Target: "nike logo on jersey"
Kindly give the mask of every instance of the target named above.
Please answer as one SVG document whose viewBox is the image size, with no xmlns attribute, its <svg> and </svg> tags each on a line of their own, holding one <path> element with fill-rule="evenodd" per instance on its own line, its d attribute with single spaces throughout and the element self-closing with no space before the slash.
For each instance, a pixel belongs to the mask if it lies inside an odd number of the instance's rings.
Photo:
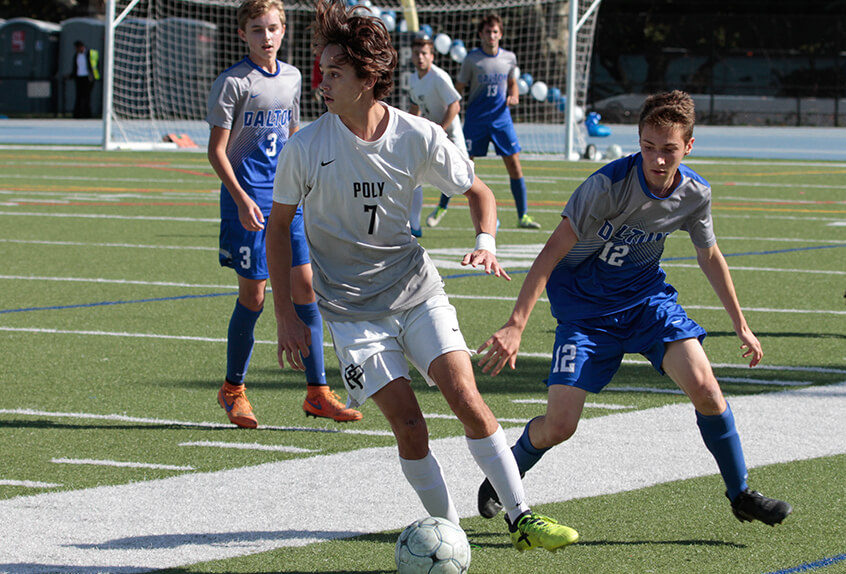
<svg viewBox="0 0 846 574">
<path fill-rule="evenodd" d="M 252 99 L 257 97 L 261 94 L 251 94 L 250 97 Z"/>
<path fill-rule="evenodd" d="M 334 162 L 336 160 L 334 159 L 327 161 L 321 161 L 321 167 L 324 167 Z"/>
</svg>

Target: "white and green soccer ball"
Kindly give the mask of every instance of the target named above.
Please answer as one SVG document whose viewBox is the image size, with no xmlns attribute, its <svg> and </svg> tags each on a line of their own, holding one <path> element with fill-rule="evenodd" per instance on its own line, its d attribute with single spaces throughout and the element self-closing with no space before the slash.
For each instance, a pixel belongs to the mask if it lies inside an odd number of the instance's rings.
<svg viewBox="0 0 846 574">
<path fill-rule="evenodd" d="M 398 538 L 395 551 L 396 566 L 399 574 L 462 574 L 467 572 L 471 561 L 471 555 L 469 543 L 465 533 L 461 528 L 445 518 L 435 517 L 428 517 L 417 520 L 404 529 Z"/>
</svg>

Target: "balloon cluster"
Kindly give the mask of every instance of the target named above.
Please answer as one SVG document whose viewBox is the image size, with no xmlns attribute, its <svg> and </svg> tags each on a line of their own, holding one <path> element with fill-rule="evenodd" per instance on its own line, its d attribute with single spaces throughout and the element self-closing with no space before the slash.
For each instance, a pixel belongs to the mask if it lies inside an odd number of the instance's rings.
<svg viewBox="0 0 846 574">
<path fill-rule="evenodd" d="M 558 87 L 549 87 L 544 81 L 535 81 L 530 73 L 520 73 L 520 69 L 516 68 L 514 74 L 520 95 L 531 94 L 533 98 L 540 102 L 548 102 L 553 104 L 562 112 L 566 112 L 566 98 Z M 452 60 L 458 63 L 462 63 L 467 54 L 467 49 L 463 41 L 459 39 L 453 40 L 445 33 L 434 34 L 433 28 L 427 24 L 422 24 L 418 33 L 433 38 L 434 49 L 442 55 L 449 55 Z M 393 33 L 397 28 L 401 32 L 408 32 L 406 20 L 398 21 L 397 13 L 393 10 L 383 10 L 372 4 L 372 0 L 346 0 L 348 6 L 354 6 L 374 17 L 381 19 L 389 33 Z M 585 109 L 580 106 L 574 106 L 575 122 L 581 122 L 585 120 Z"/>
</svg>

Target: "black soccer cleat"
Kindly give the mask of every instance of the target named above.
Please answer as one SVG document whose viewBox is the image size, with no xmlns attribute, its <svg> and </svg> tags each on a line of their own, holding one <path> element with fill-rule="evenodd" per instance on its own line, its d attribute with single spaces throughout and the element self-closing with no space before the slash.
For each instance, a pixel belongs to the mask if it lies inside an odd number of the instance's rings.
<svg viewBox="0 0 846 574">
<path fill-rule="evenodd" d="M 742 522 L 757 520 L 771 526 L 782 522 L 792 511 L 792 506 L 787 502 L 767 497 L 756 491 L 747 488 L 736 497 L 731 503 L 732 510 L 737 519 Z"/>
<path fill-rule="evenodd" d="M 488 479 L 486 478 L 479 488 L 477 498 L 478 506 L 478 510 L 481 516 L 488 519 L 495 517 L 501 511 L 503 507 L 494 488 Z"/>
</svg>

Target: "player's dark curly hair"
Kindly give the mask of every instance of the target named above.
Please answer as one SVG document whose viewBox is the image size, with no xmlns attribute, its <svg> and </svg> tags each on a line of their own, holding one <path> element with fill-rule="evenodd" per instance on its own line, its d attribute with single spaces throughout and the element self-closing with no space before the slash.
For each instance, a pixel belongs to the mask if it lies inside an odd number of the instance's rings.
<svg viewBox="0 0 846 574">
<path fill-rule="evenodd" d="M 693 134 L 695 119 L 695 110 L 694 101 L 688 93 L 678 90 L 656 94 L 647 97 L 641 110 L 638 125 L 639 136 L 645 125 L 664 128 L 677 126 L 682 129 L 682 135 L 685 142 L 689 141 Z"/>
<path fill-rule="evenodd" d="M 372 16 L 360 7 L 347 8 L 341 0 L 318 0 L 316 4 L 317 13 L 311 27 L 313 33 L 312 48 L 315 56 L 319 57 L 327 45 L 337 45 L 342 51 L 339 64 L 351 63 L 359 78 L 376 78 L 373 92 L 375 99 L 381 100 L 391 92 L 393 85 L 393 73 L 398 61 L 397 53 L 391 43 L 390 36 L 381 19 Z"/>
</svg>

